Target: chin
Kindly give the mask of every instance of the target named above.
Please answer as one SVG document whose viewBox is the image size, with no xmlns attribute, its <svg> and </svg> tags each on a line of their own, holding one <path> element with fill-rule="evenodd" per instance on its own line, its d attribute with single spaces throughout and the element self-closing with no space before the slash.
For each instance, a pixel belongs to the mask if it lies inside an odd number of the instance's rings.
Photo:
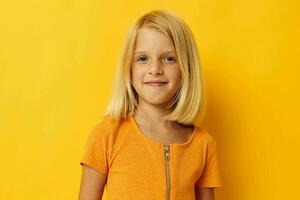
<svg viewBox="0 0 300 200">
<path fill-rule="evenodd" d="M 158 105 L 165 104 L 170 100 L 166 99 L 160 99 L 146 98 L 148 99 L 144 99 L 143 101 L 149 104 Z"/>
</svg>

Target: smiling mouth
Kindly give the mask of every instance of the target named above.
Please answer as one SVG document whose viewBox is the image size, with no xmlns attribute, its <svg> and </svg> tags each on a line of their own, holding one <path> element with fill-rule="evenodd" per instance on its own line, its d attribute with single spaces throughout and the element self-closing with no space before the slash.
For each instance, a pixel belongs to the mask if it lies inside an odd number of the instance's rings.
<svg viewBox="0 0 300 200">
<path fill-rule="evenodd" d="M 149 82 L 144 84 L 147 84 L 145 85 L 154 86 L 162 86 L 168 83 L 166 82 Z"/>
</svg>

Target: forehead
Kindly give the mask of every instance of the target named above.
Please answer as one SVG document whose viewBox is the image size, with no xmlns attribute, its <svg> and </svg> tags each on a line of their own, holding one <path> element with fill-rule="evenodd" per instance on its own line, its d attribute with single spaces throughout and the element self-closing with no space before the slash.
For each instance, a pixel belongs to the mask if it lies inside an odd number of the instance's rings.
<svg viewBox="0 0 300 200">
<path fill-rule="evenodd" d="M 146 27 L 143 27 L 138 30 L 137 38 L 136 39 L 135 52 L 175 52 L 175 50 L 173 42 L 169 36 L 168 35 L 154 29 Z"/>
</svg>

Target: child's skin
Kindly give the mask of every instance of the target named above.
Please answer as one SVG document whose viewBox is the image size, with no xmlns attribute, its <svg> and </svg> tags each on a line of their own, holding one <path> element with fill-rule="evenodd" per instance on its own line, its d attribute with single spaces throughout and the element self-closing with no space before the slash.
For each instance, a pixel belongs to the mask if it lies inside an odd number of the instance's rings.
<svg viewBox="0 0 300 200">
<path fill-rule="evenodd" d="M 133 84 L 139 96 L 139 103 L 136 111 L 134 117 L 137 123 L 142 130 L 144 134 L 153 139 L 165 144 L 176 143 L 184 143 L 192 135 L 193 127 L 187 127 L 175 122 L 163 120 L 161 118 L 172 110 L 166 109 L 166 103 L 170 101 L 175 94 L 179 86 L 181 80 L 181 76 L 173 43 L 169 37 L 153 29 L 143 27 L 139 31 L 133 59 L 132 76 Z M 79 200 L 97 200 L 101 199 L 106 180 L 106 176 L 87 166 L 83 166 L 82 180 L 80 188 Z M 195 200 L 214 200 L 214 188 L 195 188 Z M 144 82 L 152 81 L 153 80 L 162 80 L 168 83 L 159 86 L 152 86 Z"/>
<path fill-rule="evenodd" d="M 178 88 L 180 83 L 181 77 L 174 46 L 170 38 L 162 33 L 150 28 L 141 28 L 138 35 L 132 69 L 132 74 L 134 86 L 139 96 L 139 103 L 134 117 L 142 130 L 144 134 L 146 134 L 151 138 L 159 141 L 164 144 L 177 143 L 184 143 L 191 135 L 194 127 L 189 127 L 183 126 L 175 122 L 162 120 L 161 118 L 171 111 L 166 109 L 166 103 L 172 99 Z M 214 192 L 213 188 L 195 188 L 195 200 L 214 200 Z M 161 86 L 150 86 L 144 83 L 151 80 L 160 80 L 167 81 L 167 83 Z"/>
<path fill-rule="evenodd" d="M 166 103 L 170 101 L 175 94 L 179 86 L 181 79 L 180 70 L 177 61 L 176 53 L 172 42 L 169 37 L 155 30 L 147 28 L 141 28 L 138 33 L 136 46 L 133 60 L 132 73 L 133 85 L 139 96 L 139 104 L 136 110 L 134 117 L 139 126 L 146 135 L 153 139 L 165 144 L 176 143 L 184 143 L 191 135 L 194 127 L 185 127 L 175 122 L 163 120 L 161 118 L 172 110 L 167 109 Z M 167 82 L 161 86 L 152 86 L 146 83 L 155 80 L 159 80 Z"/>
</svg>

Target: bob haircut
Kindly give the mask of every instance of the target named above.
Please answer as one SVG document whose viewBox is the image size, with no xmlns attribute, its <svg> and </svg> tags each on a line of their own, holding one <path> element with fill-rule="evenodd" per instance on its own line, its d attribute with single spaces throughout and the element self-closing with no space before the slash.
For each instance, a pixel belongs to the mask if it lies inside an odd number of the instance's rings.
<svg viewBox="0 0 300 200">
<path fill-rule="evenodd" d="M 138 105 L 138 95 L 133 86 L 131 70 L 135 48 L 137 35 L 139 30 L 144 27 L 151 28 L 168 36 L 173 42 L 177 57 L 182 79 L 178 90 L 168 107 L 171 108 L 171 112 L 162 118 L 166 120 L 176 121 L 181 124 L 188 126 L 189 125 L 196 125 L 204 114 L 206 102 L 206 99 L 204 95 L 202 74 L 200 66 L 200 60 L 197 45 L 190 29 L 186 23 L 174 13 L 164 10 L 154 10 L 142 16 L 133 23 L 127 34 L 124 47 L 122 48 L 120 59 L 117 66 L 117 70 L 111 98 L 104 117 L 111 117 L 115 119 L 126 118 L 128 114 L 135 112 Z"/>
</svg>

